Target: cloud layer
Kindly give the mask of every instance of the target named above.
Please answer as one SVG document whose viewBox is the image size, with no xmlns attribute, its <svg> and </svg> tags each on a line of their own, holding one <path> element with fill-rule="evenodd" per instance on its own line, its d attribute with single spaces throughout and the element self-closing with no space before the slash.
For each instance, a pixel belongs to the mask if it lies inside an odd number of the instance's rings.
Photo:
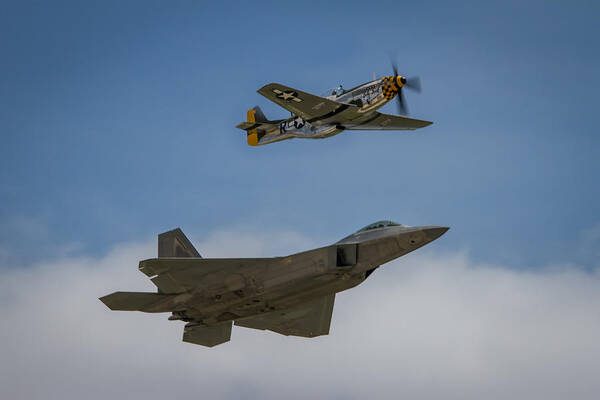
<svg viewBox="0 0 600 400">
<path fill-rule="evenodd" d="M 116 290 L 155 290 L 152 284 L 136 269 L 138 260 L 155 256 L 155 241 L 120 246 L 101 258 L 65 258 L 43 263 L 27 269 L 0 268 L 0 397 L 13 399 L 60 398 L 134 398 L 155 399 L 167 397 L 301 399 L 312 398 L 372 398 L 397 397 L 428 399 L 599 398 L 600 386 L 596 372 L 600 370 L 600 278 L 597 272 L 590 273 L 574 267 L 554 267 L 535 272 L 516 271 L 500 266 L 476 265 L 464 253 L 437 254 L 434 244 L 380 268 L 365 284 L 337 296 L 330 335 L 314 339 L 294 338 L 236 327 L 229 343 L 210 349 L 181 342 L 183 323 L 166 321 L 167 314 L 111 312 L 96 298 Z M 218 232 L 196 247 L 205 256 L 248 256 L 277 255 L 307 249 L 313 241 L 292 232 L 265 234 Z"/>
</svg>

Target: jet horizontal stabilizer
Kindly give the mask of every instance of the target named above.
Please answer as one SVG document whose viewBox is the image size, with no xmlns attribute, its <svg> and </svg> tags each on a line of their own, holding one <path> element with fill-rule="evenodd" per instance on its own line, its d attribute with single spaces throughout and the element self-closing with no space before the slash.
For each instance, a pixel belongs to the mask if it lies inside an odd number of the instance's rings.
<svg viewBox="0 0 600 400">
<path fill-rule="evenodd" d="M 161 312 L 169 312 L 174 310 L 174 306 L 172 301 L 176 296 L 172 295 L 155 293 L 141 292 L 116 292 L 100 298 L 103 303 L 112 310 L 125 311 Z"/>
</svg>

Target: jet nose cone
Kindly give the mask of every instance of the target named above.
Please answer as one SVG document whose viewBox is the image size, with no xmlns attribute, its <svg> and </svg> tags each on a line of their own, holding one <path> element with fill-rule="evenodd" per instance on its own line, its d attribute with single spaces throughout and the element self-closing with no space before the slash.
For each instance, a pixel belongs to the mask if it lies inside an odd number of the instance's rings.
<svg viewBox="0 0 600 400">
<path fill-rule="evenodd" d="M 449 227 L 445 227 L 433 226 L 434 227 L 429 227 L 424 229 L 424 231 L 430 242 L 438 238 L 443 235 L 443 234 L 449 230 Z"/>
</svg>

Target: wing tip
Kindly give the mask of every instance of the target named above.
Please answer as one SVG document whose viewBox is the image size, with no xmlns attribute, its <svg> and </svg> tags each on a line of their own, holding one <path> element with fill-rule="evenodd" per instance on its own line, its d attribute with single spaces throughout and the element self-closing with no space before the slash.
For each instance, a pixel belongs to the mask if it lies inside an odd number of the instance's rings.
<svg viewBox="0 0 600 400">
<path fill-rule="evenodd" d="M 115 307 L 114 301 L 113 301 L 115 297 L 119 292 L 118 291 L 98 298 L 101 302 L 111 310 L 114 311 L 119 310 L 113 307 Z"/>
<path fill-rule="evenodd" d="M 268 89 L 273 86 L 278 86 L 276 85 L 283 86 L 279 84 L 274 82 L 272 82 L 267 84 L 266 84 L 256 91 L 261 94 L 262 94 L 262 92 Z"/>
<path fill-rule="evenodd" d="M 409 129 L 414 131 L 419 129 L 424 128 L 433 124 L 433 122 L 431 121 L 421 120 L 409 118 L 410 119 L 413 121 L 414 126 L 411 128 L 409 128 Z"/>
<path fill-rule="evenodd" d="M 145 275 L 149 277 L 153 277 L 157 273 L 155 271 L 156 263 L 158 262 L 158 258 L 150 258 L 152 259 L 141 260 L 138 265 L 138 270 L 145 274 Z"/>
</svg>

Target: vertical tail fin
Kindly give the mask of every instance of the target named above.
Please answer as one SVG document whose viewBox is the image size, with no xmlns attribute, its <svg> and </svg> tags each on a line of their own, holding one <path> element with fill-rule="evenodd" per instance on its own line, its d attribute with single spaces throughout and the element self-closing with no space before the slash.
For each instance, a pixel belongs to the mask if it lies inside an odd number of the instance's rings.
<svg viewBox="0 0 600 400">
<path fill-rule="evenodd" d="M 190 257 L 201 258 L 201 255 L 197 251 L 192 244 L 184 234 L 180 228 L 175 229 L 158 235 L 158 257 Z"/>
<path fill-rule="evenodd" d="M 259 106 L 256 106 L 251 109 L 254 111 L 254 117 L 255 121 L 253 122 L 264 123 L 268 123 L 270 122 L 266 117 L 262 111 Z M 251 110 L 247 111 L 250 112 Z"/>
<path fill-rule="evenodd" d="M 283 120 L 268 120 L 258 105 L 247 111 L 247 121 L 241 123 L 237 125 L 237 128 L 245 130 L 247 133 L 247 143 L 251 146 L 256 146 L 259 144 L 259 140 L 264 136 L 267 129 L 275 129 Z"/>
<path fill-rule="evenodd" d="M 264 114 L 261 109 L 257 105 L 255 107 L 247 111 L 247 122 L 250 123 L 255 124 L 256 122 L 260 122 L 261 117 L 265 120 L 267 119 L 264 118 Z M 255 128 L 247 130 L 247 141 L 248 145 L 253 146 L 257 146 L 260 138 L 258 136 L 258 130 Z"/>
</svg>

